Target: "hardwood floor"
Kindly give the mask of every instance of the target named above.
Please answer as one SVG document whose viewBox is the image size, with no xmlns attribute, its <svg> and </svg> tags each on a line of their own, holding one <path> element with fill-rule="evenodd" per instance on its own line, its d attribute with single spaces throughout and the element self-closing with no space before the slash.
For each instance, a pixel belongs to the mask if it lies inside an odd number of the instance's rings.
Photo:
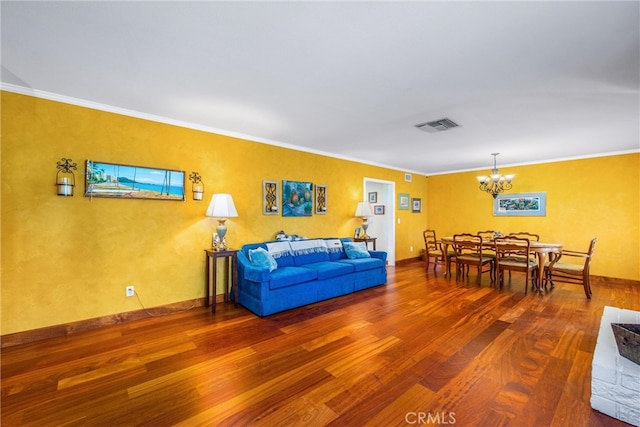
<svg viewBox="0 0 640 427">
<path fill-rule="evenodd" d="M 125 426 L 129 425 L 236 426 L 392 426 L 415 425 L 503 426 L 622 426 L 626 424 L 590 409 L 591 361 L 604 305 L 640 310 L 640 289 L 637 282 L 594 280 L 592 301 L 586 300 L 580 286 L 559 283 L 548 295 L 524 294 L 523 276 L 514 272 L 512 282 L 501 290 L 492 287 L 486 274 L 478 286 L 473 271 L 467 281 L 458 282 L 424 270 L 424 263 L 389 268 L 388 285 L 263 318 L 229 304 L 219 304 L 215 315 L 203 308 L 2 349 L 2 426 Z"/>
</svg>

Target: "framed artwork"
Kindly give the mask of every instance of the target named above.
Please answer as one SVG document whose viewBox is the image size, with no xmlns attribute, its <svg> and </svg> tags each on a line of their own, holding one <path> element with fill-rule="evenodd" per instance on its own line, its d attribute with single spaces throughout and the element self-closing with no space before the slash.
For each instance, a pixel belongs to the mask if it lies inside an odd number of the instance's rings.
<svg viewBox="0 0 640 427">
<path fill-rule="evenodd" d="M 524 193 L 503 195 L 499 195 L 494 199 L 493 212 L 494 216 L 546 216 L 546 192 L 537 192 L 535 193 Z"/>
<path fill-rule="evenodd" d="M 403 210 L 407 210 L 409 209 L 410 199 L 409 194 L 401 193 L 399 193 L 398 198 L 398 209 Z"/>
<path fill-rule="evenodd" d="M 185 171 L 152 168 L 87 160 L 85 178 L 85 197 L 97 197 L 127 199 L 140 199 L 163 200 L 185 201 Z"/>
<path fill-rule="evenodd" d="M 359 238 L 362 233 L 362 231 L 361 227 L 357 227 L 354 232 L 354 238 Z"/>
<path fill-rule="evenodd" d="M 280 197 L 278 187 L 278 182 L 265 180 L 263 183 L 263 215 L 279 215 Z"/>
<path fill-rule="evenodd" d="M 412 198 L 412 212 L 415 213 L 420 213 L 421 211 L 421 198 Z"/>
<path fill-rule="evenodd" d="M 383 205 L 374 205 L 374 215 L 384 215 L 385 213 L 385 206 Z"/>
<path fill-rule="evenodd" d="M 282 180 L 282 213 L 283 217 L 301 217 L 312 216 L 313 206 L 312 193 L 313 195 L 313 184 L 309 182 Z"/>
<path fill-rule="evenodd" d="M 368 195 L 368 202 L 371 203 L 377 203 L 377 192 L 369 192 Z"/>
<path fill-rule="evenodd" d="M 327 214 L 327 187 L 324 185 L 316 184 L 315 189 L 315 214 Z"/>
</svg>

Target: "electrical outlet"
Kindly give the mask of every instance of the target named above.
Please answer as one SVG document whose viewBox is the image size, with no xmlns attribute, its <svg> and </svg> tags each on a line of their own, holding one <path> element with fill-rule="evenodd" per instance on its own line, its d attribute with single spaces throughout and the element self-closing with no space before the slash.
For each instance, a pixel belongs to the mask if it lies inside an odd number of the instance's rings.
<svg viewBox="0 0 640 427">
<path fill-rule="evenodd" d="M 410 252 L 413 252 L 413 246 L 410 246 Z"/>
<path fill-rule="evenodd" d="M 134 290 L 134 286 L 127 286 L 126 289 L 126 297 L 129 297 L 134 296 L 135 291 Z"/>
</svg>

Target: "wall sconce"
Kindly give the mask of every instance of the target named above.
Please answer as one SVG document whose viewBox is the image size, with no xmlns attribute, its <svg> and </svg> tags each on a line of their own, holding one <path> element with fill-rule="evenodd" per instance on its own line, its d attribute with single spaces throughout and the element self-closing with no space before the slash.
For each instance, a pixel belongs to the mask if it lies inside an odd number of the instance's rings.
<svg viewBox="0 0 640 427">
<path fill-rule="evenodd" d="M 77 163 L 72 163 L 72 159 L 63 158 L 57 162 L 57 167 L 58 171 L 56 177 L 57 195 L 62 196 L 73 196 L 73 191 L 75 184 L 75 176 L 72 170 L 77 170 Z"/>
<path fill-rule="evenodd" d="M 193 171 L 189 176 L 189 178 L 192 182 L 192 188 L 193 200 L 202 201 L 203 197 L 204 189 L 204 185 L 198 172 Z"/>
</svg>

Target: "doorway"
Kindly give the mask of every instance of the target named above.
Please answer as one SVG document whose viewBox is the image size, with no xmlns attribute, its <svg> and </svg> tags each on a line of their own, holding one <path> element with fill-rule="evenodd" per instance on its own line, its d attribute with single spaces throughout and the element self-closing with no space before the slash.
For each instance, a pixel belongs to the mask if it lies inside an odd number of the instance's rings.
<svg viewBox="0 0 640 427">
<path fill-rule="evenodd" d="M 364 190 L 363 199 L 368 202 L 370 193 L 375 193 L 375 202 L 370 202 L 375 215 L 368 220 L 369 225 L 368 230 L 369 235 L 376 238 L 376 249 L 387 252 L 387 257 L 388 265 L 395 266 L 395 182 L 365 177 L 363 185 Z"/>
</svg>

